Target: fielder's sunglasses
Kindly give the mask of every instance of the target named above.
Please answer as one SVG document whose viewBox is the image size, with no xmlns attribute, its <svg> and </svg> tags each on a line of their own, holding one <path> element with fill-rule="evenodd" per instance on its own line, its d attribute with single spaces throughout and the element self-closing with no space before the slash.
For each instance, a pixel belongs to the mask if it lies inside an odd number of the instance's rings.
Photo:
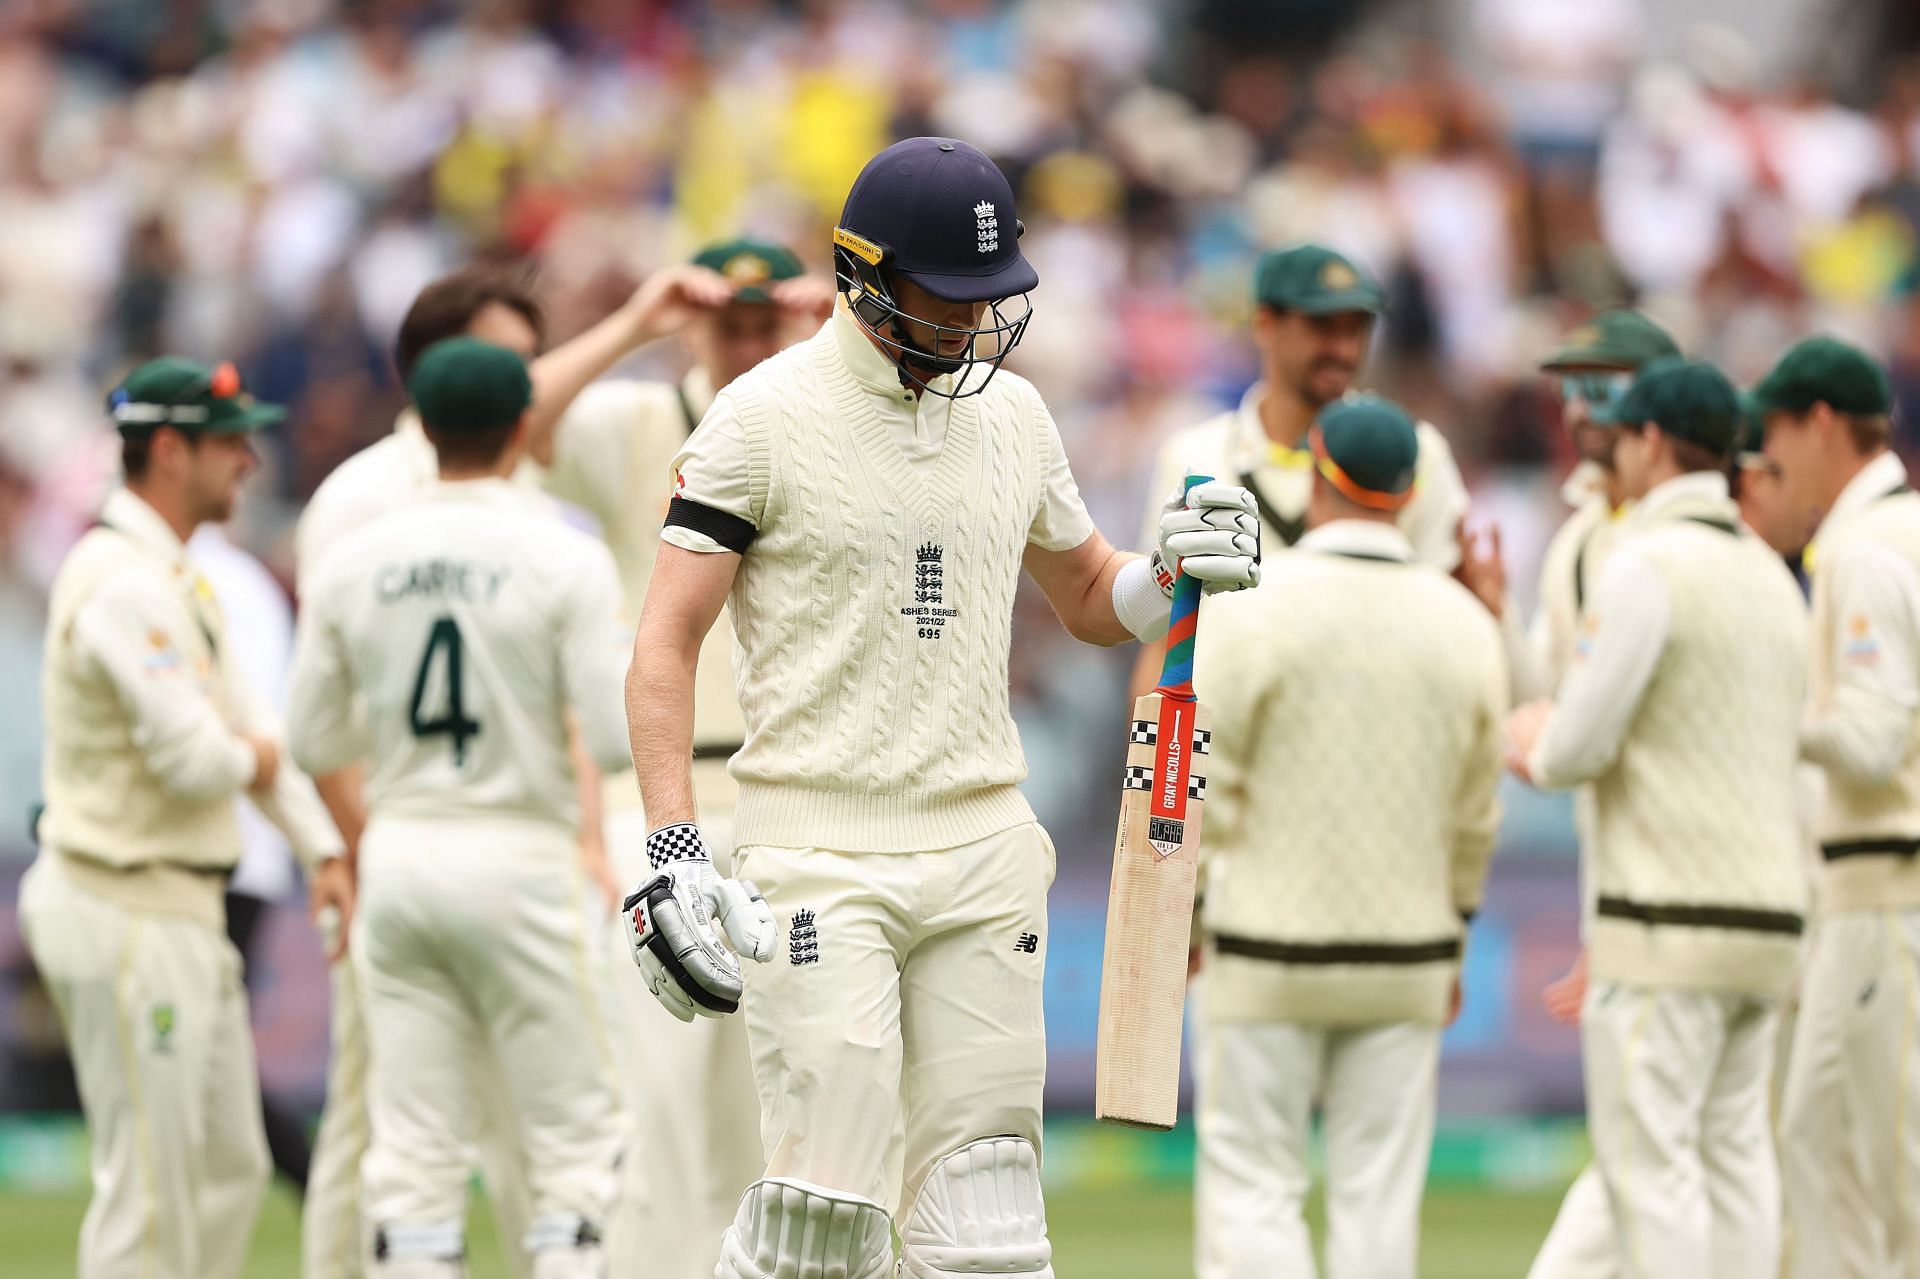
<svg viewBox="0 0 1920 1279">
<path fill-rule="evenodd" d="M 1578 398 L 1597 410 L 1607 410 L 1617 407 L 1624 398 L 1634 379 L 1634 374 L 1624 371 L 1571 373 L 1561 375 L 1560 384 L 1563 401 L 1570 403 Z"/>
</svg>

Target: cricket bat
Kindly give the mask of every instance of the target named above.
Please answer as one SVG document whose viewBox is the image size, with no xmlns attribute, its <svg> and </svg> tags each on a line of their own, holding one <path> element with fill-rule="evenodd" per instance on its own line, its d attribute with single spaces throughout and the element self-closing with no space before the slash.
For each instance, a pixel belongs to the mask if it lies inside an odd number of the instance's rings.
<svg viewBox="0 0 1920 1279">
<path fill-rule="evenodd" d="M 1175 580 L 1163 673 L 1156 688 L 1136 701 L 1131 718 L 1111 884 L 1102 975 L 1096 1063 L 1096 1117 L 1111 1123 L 1165 1131 L 1175 1126 L 1188 957 L 1210 736 L 1210 713 L 1193 695 L 1193 661 L 1201 592 L 1200 581 L 1180 573 Z M 1187 490 L 1211 477 L 1188 476 Z"/>
</svg>

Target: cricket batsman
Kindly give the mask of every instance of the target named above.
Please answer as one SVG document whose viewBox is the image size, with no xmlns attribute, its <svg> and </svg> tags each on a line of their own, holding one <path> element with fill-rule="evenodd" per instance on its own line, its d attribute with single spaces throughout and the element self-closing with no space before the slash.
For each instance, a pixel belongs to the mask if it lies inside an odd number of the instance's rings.
<svg viewBox="0 0 1920 1279">
<path fill-rule="evenodd" d="M 1793 981 L 1806 898 L 1795 812 L 1796 731 L 1805 685 L 1805 606 L 1780 556 L 1739 525 L 1725 477 L 1741 431 L 1740 400 L 1723 375 L 1709 366 L 1668 357 L 1644 367 L 1616 412 L 1621 432 L 1615 455 L 1623 494 L 1637 503 L 1590 595 L 1573 661 L 1552 702 L 1533 702 L 1515 711 L 1509 726 L 1514 771 L 1540 787 L 1594 786 L 1594 839 L 1587 851 L 1597 898 L 1589 939 L 1591 979 L 1580 1015 L 1590 1128 L 1611 1211 L 1618 1273 L 1628 1279 L 1676 1275 L 1771 1276 L 1780 1259 L 1779 1188 L 1767 1107 L 1779 1003 Z"/>
<path fill-rule="evenodd" d="M 1251 495 L 1233 484 L 1204 485 L 1162 520 L 1161 563 L 1117 552 L 1091 527 L 1051 418 L 1030 384 L 1000 367 L 1023 333 L 1036 274 L 1021 254 L 1012 188 L 986 155 L 954 138 L 912 138 L 881 151 L 854 182 L 834 236 L 841 298 L 818 334 L 766 361 L 722 391 L 683 451 L 628 680 L 628 719 L 656 874 L 627 901 L 634 952 L 661 1001 L 687 1018 L 744 1007 L 760 1100 L 766 1176 L 748 1189 L 724 1238 L 717 1279 L 894 1274 L 893 1226 L 906 1276 L 1052 1275 L 1039 1178 L 1046 904 L 1054 852 L 1016 787 L 1027 773 L 1007 700 L 1013 593 L 1024 566 L 1074 636 L 1099 645 L 1165 633 L 1174 564 L 1217 590 L 1258 581 L 1258 525 Z M 739 785 L 734 872 L 764 894 L 779 928 L 769 947 L 751 944 L 752 893 L 714 872 L 690 785 L 696 679 L 702 643 L 724 604 L 731 606 L 746 743 L 729 766 Z M 752 963 L 744 974 L 706 928 L 711 916 Z"/>
<path fill-rule="evenodd" d="M 606 1272 L 601 1240 L 627 1138 L 609 1036 L 589 960 L 600 903 L 576 852 L 579 821 L 568 721 L 601 767 L 614 767 L 625 753 L 617 693 L 625 674 L 625 634 L 614 567 L 603 545 L 554 518 L 540 497 L 510 483 L 529 430 L 532 382 L 518 354 L 468 337 L 434 345 L 416 363 L 408 387 L 439 464 L 439 483 L 335 545 L 311 572 L 289 692 L 294 758 L 318 772 L 365 760 L 368 821 L 361 838 L 359 907 L 350 946 L 367 1029 L 372 1140 L 362 1175 L 368 1273 L 387 1279 L 452 1279 L 464 1273 L 464 1226 L 477 1049 L 497 1059 L 526 1156 L 532 1215 L 524 1239 L 535 1279 L 597 1279 Z"/>
<path fill-rule="evenodd" d="M 352 889 L 340 838 L 307 780 L 283 763 L 272 718 L 237 676 L 216 597 L 185 548 L 197 526 L 230 518 L 241 482 L 257 467 L 251 433 L 283 418 L 281 409 L 252 400 L 233 367 L 164 357 L 141 365 L 109 395 L 108 410 L 122 438 L 124 485 L 106 498 L 98 524 L 70 552 L 53 584 L 43 666 L 46 810 L 39 824 L 40 853 L 22 881 L 20 908 L 23 937 L 60 1014 L 88 1123 L 93 1193 L 82 1228 L 76 1272 L 83 1279 L 239 1279 L 270 1170 L 240 956 L 225 932 L 224 891 L 243 849 L 235 802 L 244 792 L 284 832 L 313 879 L 315 906 L 351 911 Z"/>
<path fill-rule="evenodd" d="M 1891 449 L 1892 391 L 1886 374 L 1867 353 L 1832 338 L 1815 336 L 1791 348 L 1751 393 L 1765 420 L 1764 456 L 1776 465 L 1793 509 L 1819 518 L 1804 560 L 1812 575 L 1811 701 L 1799 734 L 1802 755 L 1825 774 L 1826 795 L 1819 833 L 1824 864 L 1815 893 L 1816 923 L 1801 994 L 1780 1119 L 1782 1167 L 1791 1237 L 1789 1273 L 1797 1279 L 1920 1275 L 1920 926 L 1920 630 L 1920 508 L 1905 467 Z"/>
<path fill-rule="evenodd" d="M 1419 444 L 1415 423 L 1394 403 L 1360 394 L 1325 406 L 1308 436 L 1316 460 L 1307 534 L 1266 569 L 1261 589 L 1214 600 L 1197 644 L 1206 675 L 1198 691 L 1214 708 L 1207 836 L 1211 888 L 1204 908 L 1207 990 L 1200 998 L 1205 1086 L 1199 1091 L 1196 1250 L 1199 1279 L 1259 1279 L 1316 1274 L 1305 1217 L 1313 1111 L 1321 1109 L 1327 1152 L 1327 1267 L 1331 1279 L 1412 1279 L 1417 1269 L 1419 1212 L 1434 1124 L 1441 1031 L 1458 1007 L 1458 976 L 1466 928 L 1480 902 L 1497 828 L 1507 670 L 1495 622 L 1460 583 L 1420 568 L 1396 518 L 1412 494 Z"/>
<path fill-rule="evenodd" d="M 672 462 L 721 388 L 815 329 L 833 308 L 833 286 L 808 274 L 785 246 L 746 237 L 707 245 L 689 263 L 662 271 L 718 287 L 659 309 L 656 330 L 675 326 L 692 366 L 675 384 L 605 377 L 587 386 L 557 421 L 543 482 L 548 491 L 594 516 L 619 572 L 629 618 L 640 616 L 673 486 Z M 646 1265 L 664 1274 L 711 1275 L 721 1240 L 743 1192 L 764 1167 L 756 1122 L 743 1116 L 739 1102 L 755 1090 L 743 1019 L 703 1019 L 678 1026 L 630 968 L 624 931 L 611 932 L 625 979 L 616 981 L 625 1100 L 633 1118 L 633 1148 L 621 1166 L 626 1185 L 609 1225 L 607 1248 L 615 1272 Z M 746 736 L 731 674 L 732 626 L 723 622 L 709 630 L 697 672 L 692 774 L 704 840 L 721 874 L 730 868 L 737 787 L 725 767 Z M 605 838 L 614 873 L 630 885 L 648 878 L 647 820 L 631 767 L 608 774 L 604 791 Z M 601 345 L 602 371 L 632 347 L 610 341 Z M 663 1077 L 682 1081 L 674 1090 L 656 1086 Z"/>
</svg>

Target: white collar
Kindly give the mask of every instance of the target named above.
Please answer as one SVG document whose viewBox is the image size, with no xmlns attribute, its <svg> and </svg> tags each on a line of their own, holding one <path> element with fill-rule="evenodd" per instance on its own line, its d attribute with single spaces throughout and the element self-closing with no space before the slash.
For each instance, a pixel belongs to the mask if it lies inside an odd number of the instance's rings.
<svg viewBox="0 0 1920 1279">
<path fill-rule="evenodd" d="M 1562 502 L 1571 507 L 1578 508 L 1596 500 L 1606 502 L 1606 469 L 1592 460 L 1581 459 L 1567 476 L 1559 491 Z"/>
<path fill-rule="evenodd" d="M 533 491 L 509 477 L 489 476 L 452 480 L 436 478 L 434 484 L 423 493 L 428 499 L 439 501 L 466 501 L 508 505 L 525 505 L 538 499 Z"/>
<path fill-rule="evenodd" d="M 1657 485 L 1635 503 L 1634 512 L 1635 519 L 1646 520 L 1657 518 L 1664 511 L 1680 503 L 1705 501 L 1725 504 L 1730 501 L 1726 474 L 1718 471 L 1694 471 L 1672 478 Z"/>
<path fill-rule="evenodd" d="M 918 400 L 911 388 L 903 384 L 898 366 L 880 351 L 854 316 L 843 293 L 826 325 L 831 330 L 840 359 L 859 384 L 870 393 L 911 406 Z M 929 380 L 928 385 L 938 391 L 952 390 L 953 374 L 944 374 Z"/>
<path fill-rule="evenodd" d="M 1816 533 L 1822 533 L 1907 483 L 1908 472 L 1900 458 L 1890 450 L 1873 458 L 1849 481 L 1822 520 Z"/>
<path fill-rule="evenodd" d="M 160 554 L 170 562 L 183 562 L 187 559 L 186 548 L 170 525 L 150 504 L 127 488 L 116 488 L 106 499 L 99 514 L 101 523 L 139 544 Z"/>
<path fill-rule="evenodd" d="M 692 415 L 693 422 L 689 424 L 689 429 L 698 424 L 712 404 L 718 393 L 711 378 L 703 367 L 696 364 L 679 383 L 680 395 L 687 411 Z"/>
<path fill-rule="evenodd" d="M 1295 550 L 1407 562 L 1413 559 L 1413 549 L 1409 540 L 1397 525 L 1358 519 L 1337 519 L 1310 530 L 1296 543 Z"/>
</svg>

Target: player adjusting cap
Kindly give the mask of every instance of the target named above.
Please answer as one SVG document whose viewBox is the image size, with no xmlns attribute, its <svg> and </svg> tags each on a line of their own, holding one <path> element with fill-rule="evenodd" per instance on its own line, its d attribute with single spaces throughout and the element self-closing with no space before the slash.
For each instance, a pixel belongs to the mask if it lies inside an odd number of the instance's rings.
<svg viewBox="0 0 1920 1279">
<path fill-rule="evenodd" d="M 283 421 L 286 414 L 281 406 L 256 401 L 242 386 L 238 371 L 231 362 L 210 366 L 181 357 L 160 357 L 136 367 L 107 397 L 107 411 L 122 434 L 145 432 L 167 425 L 193 432 L 228 434 L 251 432 Z"/>
<path fill-rule="evenodd" d="M 750 238 L 740 238 L 709 245 L 693 257 L 694 264 L 718 272 L 736 287 L 732 298 L 737 302 L 770 303 L 774 300 L 765 286 L 803 274 L 803 267 L 798 258 L 788 249 L 772 242 Z"/>
<path fill-rule="evenodd" d="M 1396 511 L 1412 498 L 1417 469 L 1418 439 L 1414 420 L 1396 403 L 1373 394 L 1348 396 L 1322 409 L 1308 435 L 1318 471 L 1337 491 L 1355 503 L 1375 510 Z"/>
<path fill-rule="evenodd" d="M 1892 405 L 1892 386 L 1882 366 L 1862 349 L 1826 335 L 1804 339 L 1789 350 L 1751 392 L 1755 404 L 1761 413 L 1776 411 L 1803 412 L 1822 401 L 1840 413 L 1865 416 L 1889 413 Z"/>
<path fill-rule="evenodd" d="M 1253 294 L 1257 304 L 1314 315 L 1361 312 L 1375 315 L 1385 308 L 1385 295 L 1378 283 L 1343 255 L 1319 244 L 1304 244 L 1264 253 L 1256 269 Z"/>
<path fill-rule="evenodd" d="M 469 337 L 454 337 L 431 345 L 416 362 L 407 387 L 424 424 L 433 429 L 451 432 L 481 432 L 509 426 L 525 412 L 532 399 L 532 385 L 524 359 L 510 350 Z"/>
<path fill-rule="evenodd" d="M 1023 228 L 1017 218 L 1013 190 L 998 166 L 978 148 L 956 138 L 915 137 L 895 143 L 873 156 L 852 184 L 834 235 L 835 245 L 875 266 L 884 266 L 943 300 L 962 302 L 998 301 L 1030 292 L 1038 283 L 1037 273 L 1021 252 L 1017 243 Z"/>
<path fill-rule="evenodd" d="M 1630 427 L 1651 423 L 1675 438 L 1694 443 L 1724 457 L 1732 455 L 1742 436 L 1743 417 L 1739 394 L 1727 377 L 1711 364 L 1670 355 L 1644 366 L 1615 414 L 1618 421 Z"/>
<path fill-rule="evenodd" d="M 1570 332 L 1541 365 L 1542 371 L 1555 372 L 1584 368 L 1634 370 L 1656 359 L 1680 354 L 1679 348 L 1668 333 L 1641 312 L 1626 308 L 1615 308 L 1600 312 Z"/>
</svg>

